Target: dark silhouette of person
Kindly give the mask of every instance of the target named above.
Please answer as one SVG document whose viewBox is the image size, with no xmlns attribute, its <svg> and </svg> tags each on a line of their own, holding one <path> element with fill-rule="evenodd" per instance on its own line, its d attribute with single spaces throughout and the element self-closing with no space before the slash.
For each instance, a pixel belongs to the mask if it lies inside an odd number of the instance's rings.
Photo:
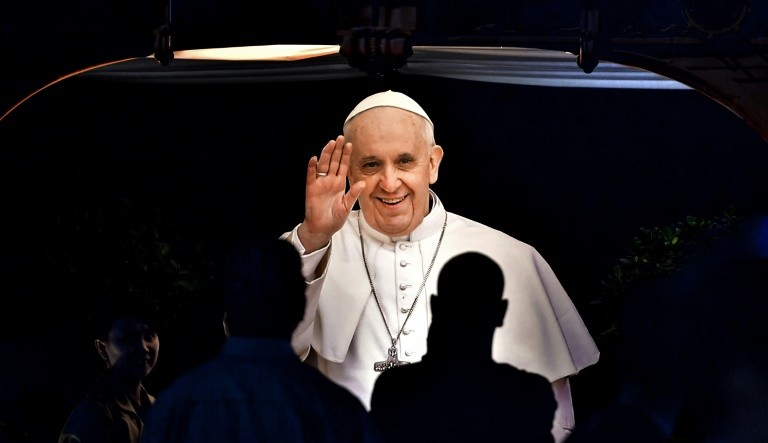
<svg viewBox="0 0 768 443">
<path fill-rule="evenodd" d="M 394 367 L 381 374 L 374 385 L 370 413 L 379 426 L 386 440 L 393 442 L 553 442 L 552 427 L 557 404 L 550 384 L 543 376 L 521 370 L 511 365 L 494 361 L 491 353 L 495 329 L 502 325 L 508 302 L 503 298 L 504 276 L 498 264 L 487 256 L 476 252 L 466 252 L 451 258 L 440 271 L 436 295 L 431 296 L 432 321 L 428 334 L 427 351 L 420 362 Z"/>
<path fill-rule="evenodd" d="M 762 443 L 768 441 L 768 331 L 765 324 L 768 317 L 768 215 L 758 214 L 744 219 L 733 232 L 721 238 L 681 275 L 675 296 L 668 298 L 681 304 L 680 311 L 685 311 L 687 328 L 685 352 L 680 354 L 686 361 L 686 376 L 688 388 L 676 418 L 672 441 Z"/>
<path fill-rule="evenodd" d="M 142 383 L 158 362 L 160 343 L 158 329 L 159 319 L 152 303 L 140 296 L 124 293 L 108 295 L 103 299 L 96 316 L 95 347 L 100 357 L 104 360 L 106 367 L 84 398 L 74 407 L 59 436 L 59 443 L 110 443 L 139 443 L 147 414 L 156 398 L 148 392 Z"/>
<path fill-rule="evenodd" d="M 328 379 L 314 367 L 302 362 L 291 346 L 292 333 L 303 316 L 305 307 L 305 285 L 298 252 L 290 243 L 274 238 L 243 241 L 228 254 L 220 284 L 224 305 L 223 327 L 226 338 L 218 355 L 181 375 L 160 393 L 148 419 L 142 443 L 205 442 L 381 442 L 381 437 L 375 424 L 360 401 L 351 393 Z"/>
<path fill-rule="evenodd" d="M 704 242 L 691 253 L 691 257 L 678 272 L 649 279 L 631 288 L 623 295 L 619 329 L 618 390 L 614 398 L 596 412 L 569 436 L 568 443 L 634 443 L 715 442 L 761 443 L 768 441 L 768 356 L 765 351 L 768 338 L 764 322 L 768 316 L 768 217 L 759 216 L 746 219 L 731 232 L 711 242 Z"/>
</svg>

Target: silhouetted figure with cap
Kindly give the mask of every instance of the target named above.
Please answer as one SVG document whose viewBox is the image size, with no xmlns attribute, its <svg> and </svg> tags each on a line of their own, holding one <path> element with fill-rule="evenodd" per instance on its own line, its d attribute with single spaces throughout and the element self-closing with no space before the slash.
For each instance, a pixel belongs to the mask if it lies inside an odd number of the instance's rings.
<svg viewBox="0 0 768 443">
<path fill-rule="evenodd" d="M 347 390 L 332 382 L 314 368 L 302 362 L 291 347 L 291 335 L 305 312 L 305 285 L 298 253 L 292 245 L 275 237 L 257 242 L 250 241 L 236 247 L 227 260 L 222 282 L 224 301 L 224 328 L 226 339 L 218 356 L 181 376 L 159 394 L 145 431 L 142 443 L 207 442 L 380 442 L 381 437 L 362 403 Z"/>
<path fill-rule="evenodd" d="M 381 374 L 375 384 L 372 396 L 371 413 L 388 442 L 554 442 L 551 431 L 554 414 L 557 406 L 552 389 L 545 377 L 492 360 L 492 346 L 495 330 L 502 325 L 507 308 L 507 300 L 502 298 L 505 277 L 497 263 L 485 255 L 468 251 L 450 259 L 440 271 L 436 295 L 431 296 L 432 321 L 428 335 L 428 349 L 421 362 L 395 367 Z"/>
</svg>

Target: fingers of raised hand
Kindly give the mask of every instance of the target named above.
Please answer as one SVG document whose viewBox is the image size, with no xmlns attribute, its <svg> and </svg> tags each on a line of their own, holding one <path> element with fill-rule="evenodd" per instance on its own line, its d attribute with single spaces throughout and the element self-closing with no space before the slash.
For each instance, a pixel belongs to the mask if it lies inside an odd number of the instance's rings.
<svg viewBox="0 0 768 443">
<path fill-rule="evenodd" d="M 316 177 L 320 178 L 328 176 L 335 176 L 342 172 L 342 174 L 346 174 L 346 167 L 341 168 L 342 164 L 344 145 L 344 136 L 339 136 L 334 140 L 329 141 L 323 149 L 316 165 Z"/>
</svg>

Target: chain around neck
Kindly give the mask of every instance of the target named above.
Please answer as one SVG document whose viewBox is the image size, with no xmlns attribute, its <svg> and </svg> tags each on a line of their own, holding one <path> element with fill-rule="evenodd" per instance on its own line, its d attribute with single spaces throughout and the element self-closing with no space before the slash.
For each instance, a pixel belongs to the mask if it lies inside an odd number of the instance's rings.
<svg viewBox="0 0 768 443">
<path fill-rule="evenodd" d="M 377 295 L 367 261 L 362 232 L 359 217 L 358 220 L 358 229 L 364 265 L 371 289 L 373 295 L 386 329 L 391 341 L 391 346 L 395 347 L 415 307 L 420 295 L 424 288 L 434 265 L 439 250 L 447 227 L 447 213 L 446 211 L 444 221 L 438 242 L 427 271 L 412 304 L 408 311 L 405 319 L 396 336 L 392 335 L 391 331 L 382 308 L 381 303 Z M 361 217 L 362 213 L 358 215 Z"/>
</svg>

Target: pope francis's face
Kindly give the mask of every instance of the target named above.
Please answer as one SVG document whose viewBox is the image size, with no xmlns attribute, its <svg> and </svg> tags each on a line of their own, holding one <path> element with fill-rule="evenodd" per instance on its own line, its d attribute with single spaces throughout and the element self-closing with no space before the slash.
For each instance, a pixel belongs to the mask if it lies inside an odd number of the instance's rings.
<svg viewBox="0 0 768 443">
<path fill-rule="evenodd" d="M 375 107 L 354 117 L 345 128 L 346 140 L 352 143 L 352 150 L 349 174 L 350 182 L 365 181 L 366 186 L 358 199 L 359 204 L 366 221 L 373 228 L 392 237 L 408 236 L 422 221 L 429 211 L 429 186 L 437 181 L 439 165 L 443 155 L 442 147 L 434 144 L 429 123 L 421 117 L 408 111 L 392 107 Z"/>
</svg>

